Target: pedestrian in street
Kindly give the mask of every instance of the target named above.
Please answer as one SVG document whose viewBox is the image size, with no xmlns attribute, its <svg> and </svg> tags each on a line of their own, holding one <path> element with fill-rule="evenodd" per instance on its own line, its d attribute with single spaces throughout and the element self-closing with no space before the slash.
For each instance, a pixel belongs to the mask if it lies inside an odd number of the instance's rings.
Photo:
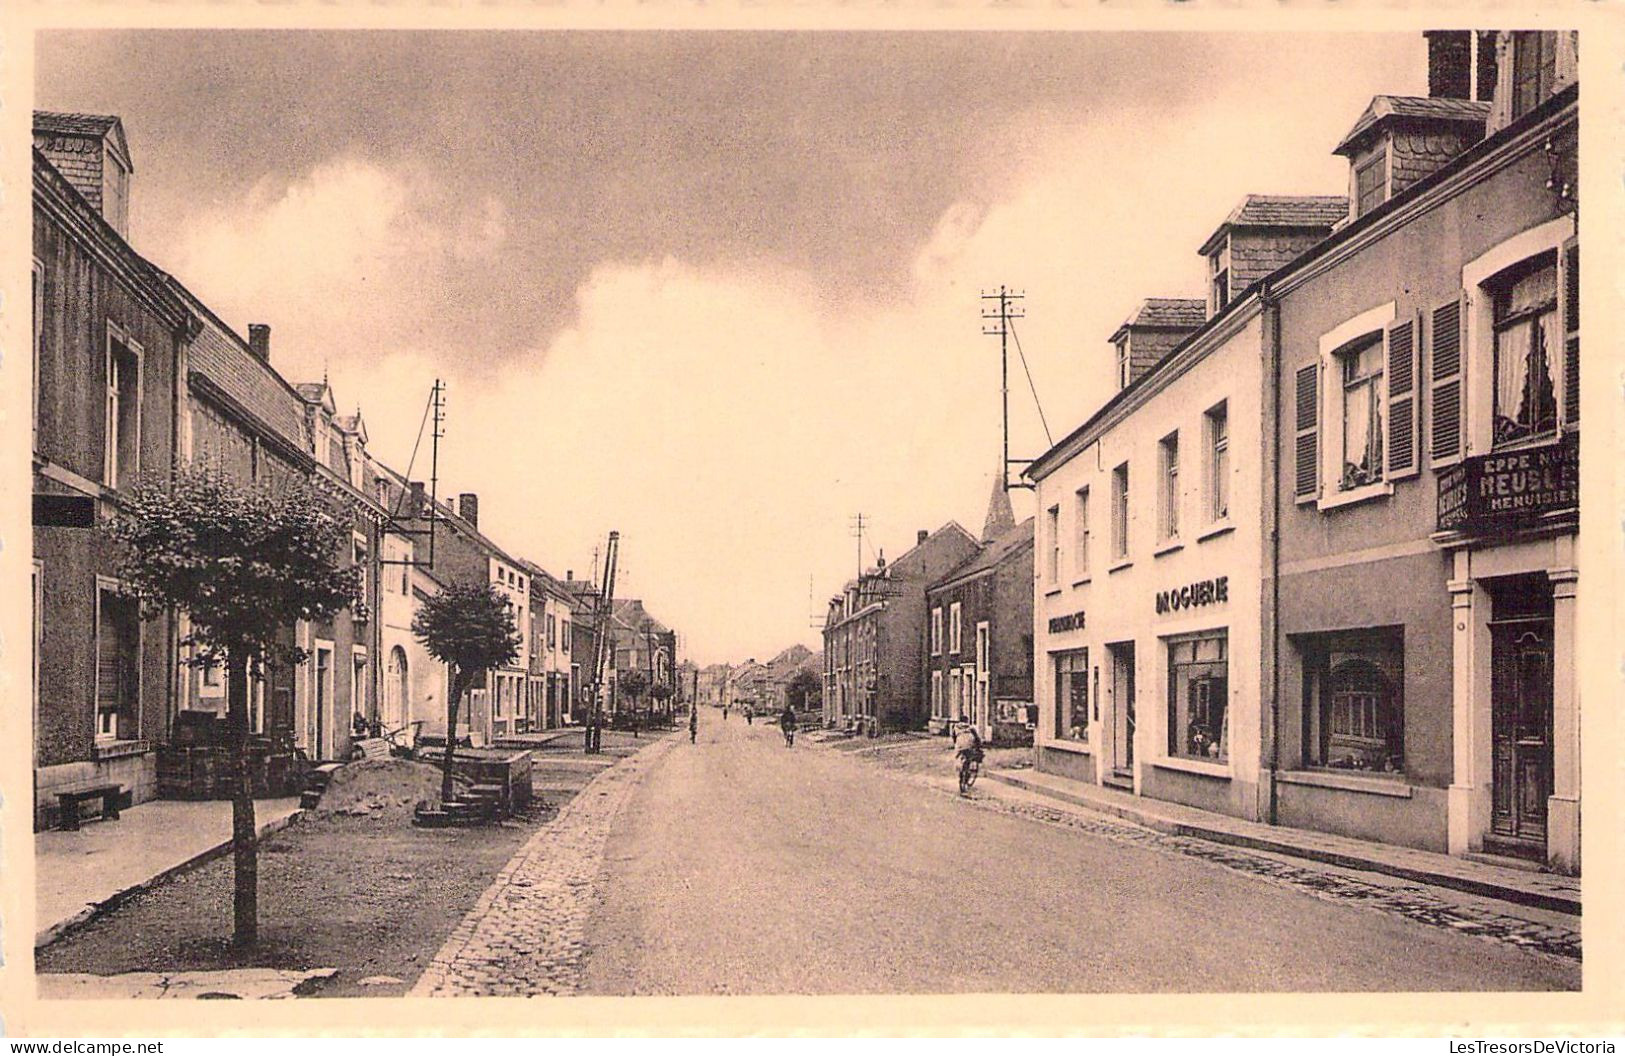
<svg viewBox="0 0 1625 1056">
<path fill-rule="evenodd" d="M 797 725 L 797 718 L 793 706 L 787 702 L 783 711 L 780 716 L 779 723 L 788 747 L 792 747 Z"/>
<path fill-rule="evenodd" d="M 722 716 L 725 722 L 728 718 L 729 706 L 726 704 L 724 704 L 722 708 Z"/>
<path fill-rule="evenodd" d="M 748 725 L 753 725 L 753 720 L 754 710 L 748 705 L 744 710 Z"/>
<path fill-rule="evenodd" d="M 689 725 L 690 740 L 692 744 L 696 743 L 697 733 L 697 706 L 691 706 L 690 710 Z"/>
</svg>

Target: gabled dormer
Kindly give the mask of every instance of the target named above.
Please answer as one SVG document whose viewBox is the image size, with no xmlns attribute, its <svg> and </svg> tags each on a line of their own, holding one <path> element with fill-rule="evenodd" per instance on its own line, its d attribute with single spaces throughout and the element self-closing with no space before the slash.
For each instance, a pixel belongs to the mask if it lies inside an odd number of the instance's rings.
<svg viewBox="0 0 1625 1056">
<path fill-rule="evenodd" d="M 128 238 L 129 189 L 133 166 L 121 121 L 117 116 L 35 111 L 33 117 L 33 144 L 121 237 Z"/>
<path fill-rule="evenodd" d="M 367 432 L 359 407 L 354 415 L 334 417 L 334 425 L 342 440 L 344 459 L 350 483 L 358 489 L 365 490 L 365 472 Z"/>
<path fill-rule="evenodd" d="M 1436 171 L 1483 138 L 1491 103 L 1469 99 L 1376 95 L 1334 152 L 1349 159 L 1349 220 L 1354 220 L 1370 212 L 1418 181 Z"/>
<path fill-rule="evenodd" d="M 1205 322 L 1207 305 L 1202 299 L 1147 298 L 1110 337 L 1115 357 L 1115 376 L 1117 388 L 1121 390 L 1147 372 Z M 1013 514 L 1009 520 L 1010 527 L 1015 524 Z"/>
<path fill-rule="evenodd" d="M 1254 194 L 1246 196 L 1200 247 L 1199 254 L 1207 259 L 1208 293 L 1206 307 L 1210 318 L 1250 286 L 1291 261 L 1330 233 L 1333 227 L 1347 217 L 1348 200 L 1341 196 L 1291 196 Z"/>
</svg>

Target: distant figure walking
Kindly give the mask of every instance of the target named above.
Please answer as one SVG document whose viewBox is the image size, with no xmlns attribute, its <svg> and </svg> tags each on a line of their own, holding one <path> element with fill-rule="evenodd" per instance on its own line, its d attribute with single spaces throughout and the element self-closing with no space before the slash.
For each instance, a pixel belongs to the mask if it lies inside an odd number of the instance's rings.
<svg viewBox="0 0 1625 1056">
<path fill-rule="evenodd" d="M 722 716 L 725 722 L 727 720 L 729 711 L 729 707 L 726 703 L 722 707 Z"/>
<path fill-rule="evenodd" d="M 751 706 L 746 706 L 744 712 L 748 725 L 753 725 L 754 710 Z"/>
<path fill-rule="evenodd" d="M 696 743 L 697 731 L 697 706 L 691 706 L 690 711 L 689 724 L 689 731 L 691 744 Z"/>
<path fill-rule="evenodd" d="M 788 747 L 793 747 L 793 743 L 797 725 L 797 718 L 793 706 L 787 703 L 778 720 Z"/>
</svg>

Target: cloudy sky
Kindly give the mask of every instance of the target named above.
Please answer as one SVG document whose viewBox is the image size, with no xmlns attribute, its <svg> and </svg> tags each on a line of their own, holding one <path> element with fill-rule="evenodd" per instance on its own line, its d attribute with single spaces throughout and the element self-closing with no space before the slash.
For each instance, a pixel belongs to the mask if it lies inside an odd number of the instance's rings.
<svg viewBox="0 0 1625 1056">
<path fill-rule="evenodd" d="M 450 386 L 441 491 L 478 491 L 483 526 L 503 545 L 557 573 L 585 570 L 608 529 L 623 533 L 623 595 L 642 596 L 700 662 L 764 657 L 796 641 L 819 644 L 810 618 L 856 569 L 855 512 L 874 525 L 862 557 L 906 550 L 916 531 L 955 520 L 978 531 L 1000 454 L 997 343 L 981 334 L 979 293 L 1002 282 L 1027 294 L 1019 335 L 1056 440 L 1110 395 L 1109 335 L 1143 296 L 1200 295 L 1203 268 L 1195 250 L 1244 193 L 1342 193 L 1346 170 L 1330 151 L 1375 93 L 1424 94 L 1425 50 L 1421 35 L 241 32 L 48 32 L 37 37 L 38 107 L 120 114 L 135 158 L 131 242 L 235 325 L 271 324 L 274 364 L 295 382 L 329 374 L 342 410 L 362 409 L 376 454 L 404 471 L 431 381 Z M 1018 361 L 1012 365 L 1013 455 L 1032 457 L 1048 446 Z"/>
</svg>

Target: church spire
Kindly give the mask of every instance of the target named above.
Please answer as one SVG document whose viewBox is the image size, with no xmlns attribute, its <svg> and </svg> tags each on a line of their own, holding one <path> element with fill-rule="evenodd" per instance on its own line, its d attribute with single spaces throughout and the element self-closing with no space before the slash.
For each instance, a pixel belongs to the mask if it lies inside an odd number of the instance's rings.
<svg viewBox="0 0 1625 1056">
<path fill-rule="evenodd" d="M 1001 472 L 995 476 L 982 536 L 982 542 L 988 542 L 1015 526 L 1013 510 L 1003 476 Z"/>
</svg>

